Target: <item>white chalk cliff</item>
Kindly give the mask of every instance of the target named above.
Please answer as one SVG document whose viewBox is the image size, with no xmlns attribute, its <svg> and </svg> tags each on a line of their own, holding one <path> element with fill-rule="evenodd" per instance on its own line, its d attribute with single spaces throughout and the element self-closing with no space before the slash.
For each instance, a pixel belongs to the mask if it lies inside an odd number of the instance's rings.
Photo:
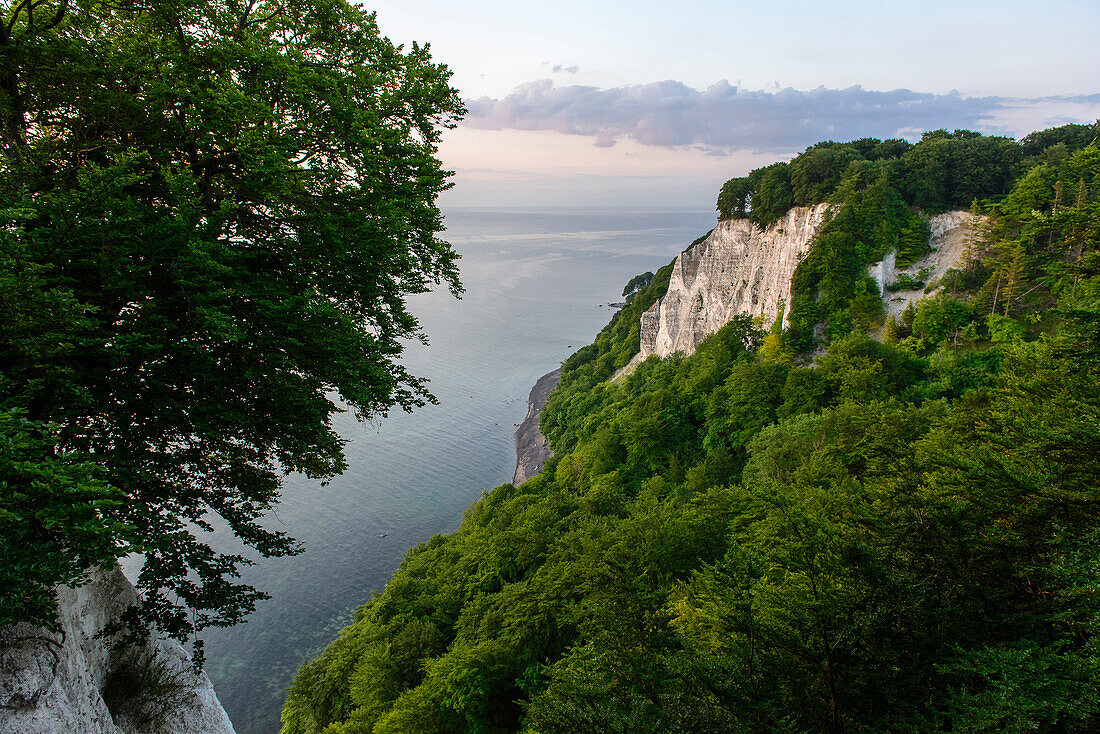
<svg viewBox="0 0 1100 734">
<path fill-rule="evenodd" d="M 0 629 L 0 732 L 31 734 L 233 734 L 233 728 L 205 673 L 193 671 L 188 655 L 178 643 L 152 636 L 136 647 L 112 651 L 111 639 L 99 634 L 138 598 L 135 590 L 119 569 L 91 571 L 88 583 L 75 589 L 64 587 L 57 589 L 61 633 L 55 633 L 24 623 Z"/>
<path fill-rule="evenodd" d="M 899 317 L 908 305 L 934 295 L 942 289 L 940 282 L 947 270 L 964 267 L 967 245 L 974 231 L 974 216 L 967 211 L 959 210 L 930 217 L 930 229 L 929 252 L 906 268 L 897 268 L 894 253 L 888 254 L 884 260 L 868 268 L 869 275 L 877 281 L 887 312 Z M 884 286 L 895 282 L 901 274 L 908 275 L 912 281 L 923 280 L 928 288 L 888 292 Z"/>
<path fill-rule="evenodd" d="M 640 324 L 641 350 L 619 374 L 629 373 L 639 363 L 654 354 L 664 357 L 676 352 L 691 354 L 703 340 L 740 314 L 764 317 L 767 327 L 781 312 L 785 324 L 791 293 L 791 279 L 800 260 L 809 250 L 810 242 L 826 220 L 828 205 L 821 204 L 811 207 L 793 207 L 783 218 L 761 231 L 746 219 L 723 219 L 703 241 L 681 253 L 675 260 L 666 294 L 642 314 Z M 927 274 L 925 279 L 932 284 L 962 259 L 971 214 L 957 210 L 930 218 L 932 252 L 908 268 L 896 269 L 893 253 L 869 268 L 869 274 L 877 280 L 889 312 L 900 313 L 908 303 L 929 295 L 922 290 L 891 293 L 884 288 L 902 272 L 915 276 L 923 269 Z"/>
</svg>

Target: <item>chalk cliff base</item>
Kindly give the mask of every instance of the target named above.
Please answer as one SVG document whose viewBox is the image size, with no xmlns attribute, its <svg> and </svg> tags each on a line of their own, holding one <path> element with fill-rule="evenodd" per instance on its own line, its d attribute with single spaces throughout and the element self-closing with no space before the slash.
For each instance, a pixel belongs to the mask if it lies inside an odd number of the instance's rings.
<svg viewBox="0 0 1100 734">
<path fill-rule="evenodd" d="M 233 734 L 233 728 L 205 673 L 194 671 L 185 649 L 173 641 L 151 637 L 135 648 L 112 650 L 111 639 L 100 634 L 138 599 L 136 591 L 119 569 L 91 571 L 88 583 L 76 589 L 61 586 L 57 591 L 61 631 L 57 634 L 25 623 L 0 629 L 0 732 L 30 734 Z"/>
</svg>

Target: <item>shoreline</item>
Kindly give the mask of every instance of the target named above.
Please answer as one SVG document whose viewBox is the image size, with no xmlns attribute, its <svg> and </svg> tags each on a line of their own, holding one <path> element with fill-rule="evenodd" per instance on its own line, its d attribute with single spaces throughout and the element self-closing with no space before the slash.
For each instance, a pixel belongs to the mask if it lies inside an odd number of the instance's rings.
<svg viewBox="0 0 1100 734">
<path fill-rule="evenodd" d="M 539 429 L 539 421 L 542 409 L 545 405 L 549 395 L 560 381 L 561 371 L 560 367 L 540 377 L 531 390 L 528 399 L 528 410 L 526 416 L 515 433 L 515 444 L 517 460 L 512 480 L 512 484 L 517 486 L 538 473 L 551 455 L 550 447 Z"/>
</svg>

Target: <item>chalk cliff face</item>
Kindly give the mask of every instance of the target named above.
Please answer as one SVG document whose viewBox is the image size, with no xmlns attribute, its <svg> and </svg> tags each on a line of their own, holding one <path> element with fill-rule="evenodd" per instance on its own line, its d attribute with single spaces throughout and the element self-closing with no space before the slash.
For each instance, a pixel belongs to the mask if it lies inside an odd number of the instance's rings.
<svg viewBox="0 0 1100 734">
<path fill-rule="evenodd" d="M 679 254 L 674 264 L 667 293 L 640 317 L 641 350 L 622 372 L 629 372 L 637 364 L 653 354 L 664 357 L 676 352 L 692 354 L 699 344 L 739 314 L 765 317 L 767 327 L 783 308 L 784 324 L 790 302 L 791 278 L 801 258 L 809 250 L 810 242 L 825 220 L 828 205 L 820 204 L 813 207 L 795 207 L 774 224 L 761 232 L 746 219 L 722 220 L 704 241 Z M 966 212 L 949 212 L 930 219 L 932 253 L 903 271 L 914 276 L 924 268 L 927 282 L 933 283 L 963 257 L 967 228 L 973 218 Z M 922 291 L 890 293 L 884 289 L 899 273 L 892 254 L 869 269 L 869 274 L 878 281 L 889 311 L 899 314 L 909 302 L 926 296 Z"/>
<path fill-rule="evenodd" d="M 641 317 L 641 350 L 631 363 L 639 362 L 654 354 L 664 357 L 675 352 L 691 354 L 702 341 L 739 314 L 762 315 L 769 320 L 776 318 L 782 305 L 790 304 L 791 276 L 825 217 L 828 205 L 820 204 L 813 207 L 796 207 L 762 232 L 746 219 L 722 220 L 705 240 L 680 254 L 674 264 L 667 293 Z"/>
<path fill-rule="evenodd" d="M 187 653 L 176 642 L 152 637 L 136 647 L 112 651 L 111 640 L 99 634 L 138 598 L 134 588 L 118 569 L 91 572 L 89 583 L 76 589 L 64 587 L 57 590 L 61 631 L 59 635 L 26 623 L 0 629 L 0 731 L 28 734 L 234 734 L 231 723 L 205 674 L 193 672 Z"/>
</svg>

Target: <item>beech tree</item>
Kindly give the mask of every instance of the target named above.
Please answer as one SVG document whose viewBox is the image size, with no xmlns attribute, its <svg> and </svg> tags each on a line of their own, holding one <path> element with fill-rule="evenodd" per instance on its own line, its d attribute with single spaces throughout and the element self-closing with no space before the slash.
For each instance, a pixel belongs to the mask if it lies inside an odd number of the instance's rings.
<svg viewBox="0 0 1100 734">
<path fill-rule="evenodd" d="M 0 332 L 0 580 L 5 597 L 0 621 L 50 622 L 52 585 L 76 580 L 84 562 L 100 563 L 136 550 L 145 556 L 138 586 L 145 596 L 140 616 L 179 638 L 205 626 L 234 624 L 264 594 L 233 580 L 245 557 L 214 552 L 203 539 L 219 515 L 245 544 L 266 557 L 296 552 L 295 541 L 258 523 L 277 500 L 283 474 L 293 471 L 324 479 L 344 469 L 343 443 L 329 421 L 344 406 L 366 419 L 433 401 L 425 383 L 401 366 L 402 339 L 423 337 L 404 297 L 439 285 L 460 292 L 455 252 L 436 236 L 443 228 L 435 197 L 451 184 L 435 155 L 440 134 L 465 112 L 445 66 L 432 62 L 427 45 L 401 48 L 379 34 L 374 15 L 342 0 L 24 0 L 6 3 L 0 28 Z"/>
</svg>

